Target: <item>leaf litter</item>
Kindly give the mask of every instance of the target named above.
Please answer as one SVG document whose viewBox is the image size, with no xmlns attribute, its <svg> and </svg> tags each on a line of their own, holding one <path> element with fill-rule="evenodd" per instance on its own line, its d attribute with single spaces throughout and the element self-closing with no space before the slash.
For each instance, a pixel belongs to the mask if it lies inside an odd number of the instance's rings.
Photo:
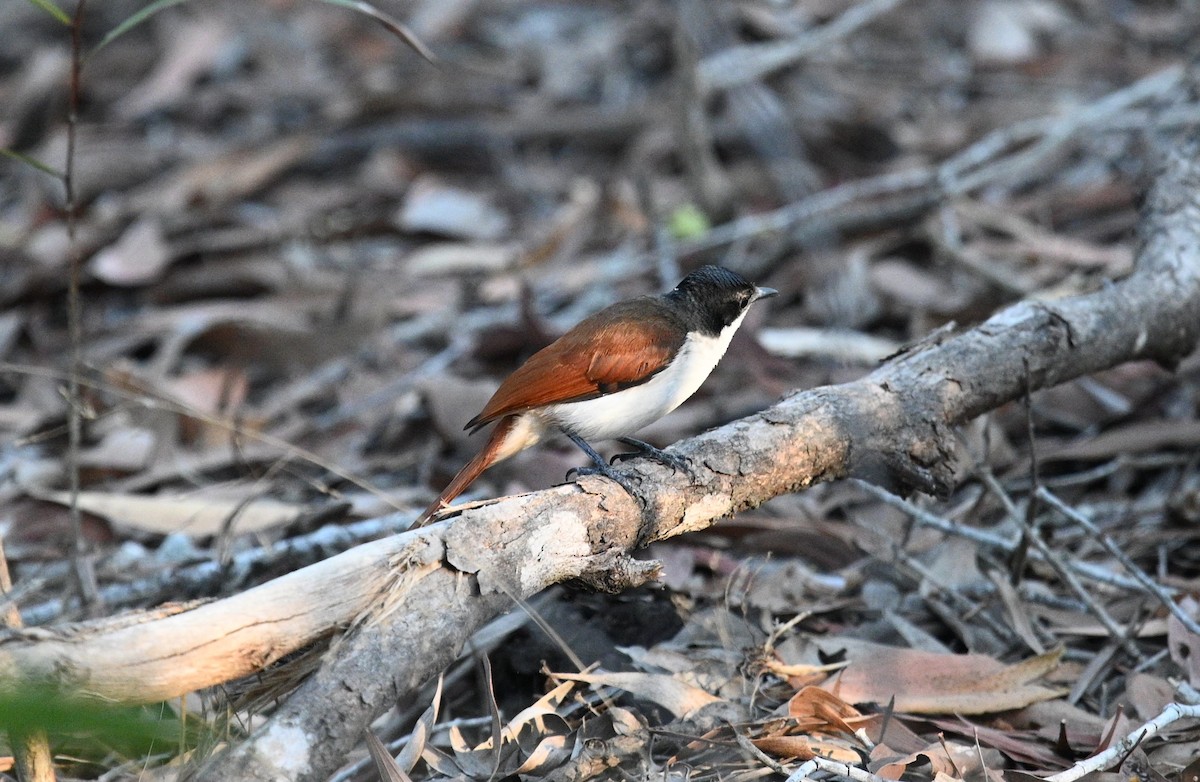
<svg viewBox="0 0 1200 782">
<path fill-rule="evenodd" d="M 1079 131 L 1056 119 L 1182 60 L 1196 24 L 1184 9 L 1155 4 L 986 3 L 965 14 L 936 2 L 510 4 L 416 2 L 409 29 L 385 16 L 385 24 L 437 55 L 434 69 L 375 23 L 328 4 L 180 3 L 123 28 L 122 3 L 91 4 L 93 47 L 108 30 L 123 33 L 88 57 L 77 157 L 81 249 L 89 261 L 84 300 L 86 416 L 80 503 L 111 611 L 237 590 L 388 530 L 367 517 L 421 506 L 477 445 L 457 431 L 505 372 L 588 313 L 616 299 L 662 290 L 699 262 L 724 262 L 783 292 L 769 311 L 758 312 L 695 400 L 642 434 L 661 445 L 763 407 L 785 392 L 858 378 L 884 353 L 981 320 L 1021 295 L 1056 296 L 1092 289 L 1130 269 L 1147 102 Z M 500 625 L 417 703 L 399 704 L 371 728 L 402 778 L 760 778 L 829 773 L 822 758 L 886 779 L 995 779 L 1062 772 L 1198 695 L 1196 609 L 1200 358 L 1190 356 L 1173 373 L 1146 361 L 1111 369 L 1001 408 L 963 434 L 962 481 L 949 500 L 900 502 L 846 482 L 819 486 L 649 552 L 664 562 L 664 586 L 613 597 L 556 588 L 533 606 L 591 669 L 567 673 L 570 657 L 526 621 Z M 67 560 L 63 297 L 67 250 L 60 195 L 45 173 L 6 156 L 0 163 L 0 353 L 0 524 L 21 610 L 43 624 L 81 619 Z M 0 146 L 57 170 L 64 156 L 62 39 L 36 3 L 0 7 L 9 50 L 0 59 Z M 1129 750 L 1123 771 L 1148 779 L 1194 777 L 1200 731 L 1185 717 Z M 574 452 L 553 442 L 485 474 L 468 500 L 550 486 L 578 461 Z M 983 184 L 922 205 L 879 184 L 980 155 Z M 1068 146 L 1030 175 L 994 150 L 1038 143 L 1061 130 Z M 215 691 L 190 699 L 191 718 L 220 723 L 231 701 Z M 1118 559 L 1091 531 L 1036 498 L 1041 489 L 1088 519 L 1126 556 Z M 781 230 L 766 217 L 793 205 L 822 219 Z M 112 757 L 68 766 L 82 776 L 121 775 Z M 371 779 L 366 745 L 335 778 Z M 832 213 L 815 201 L 845 184 L 859 193 Z M 265 563 L 217 579 L 197 573 L 225 561 Z M 264 714 L 244 709 L 230 725 L 251 725 Z"/>
</svg>

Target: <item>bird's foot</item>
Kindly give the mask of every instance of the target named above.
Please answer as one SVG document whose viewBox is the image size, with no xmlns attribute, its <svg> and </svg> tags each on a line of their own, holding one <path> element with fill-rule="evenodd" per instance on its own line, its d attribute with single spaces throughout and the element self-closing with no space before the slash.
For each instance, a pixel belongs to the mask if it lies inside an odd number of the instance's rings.
<svg viewBox="0 0 1200 782">
<path fill-rule="evenodd" d="M 635 449 L 635 452 L 616 454 L 612 459 L 613 463 L 643 456 L 654 460 L 671 468 L 676 471 L 686 473 L 693 481 L 696 477 L 687 459 L 681 456 L 664 451 L 638 439 L 627 437 L 621 437 L 618 441 Z"/>
<path fill-rule="evenodd" d="M 629 475 L 614 469 L 606 464 L 598 464 L 588 467 L 572 468 L 566 475 L 567 480 L 571 480 L 573 476 L 579 477 L 591 475 L 600 475 L 614 481 L 624 489 L 629 495 L 640 503 L 640 499 L 633 480 Z"/>
<path fill-rule="evenodd" d="M 574 468 L 568 472 L 566 477 L 569 481 L 573 474 L 577 476 L 598 475 L 608 478 L 619 485 L 635 500 L 640 504 L 642 503 L 631 476 L 614 469 L 583 439 L 568 431 L 567 436 L 582 450 L 586 453 L 593 463 L 593 467 Z"/>
</svg>

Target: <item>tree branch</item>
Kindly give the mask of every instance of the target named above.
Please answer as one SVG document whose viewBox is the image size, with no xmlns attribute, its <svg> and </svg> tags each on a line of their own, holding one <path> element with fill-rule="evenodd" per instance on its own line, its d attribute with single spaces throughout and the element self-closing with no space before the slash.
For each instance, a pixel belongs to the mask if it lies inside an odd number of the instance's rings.
<svg viewBox="0 0 1200 782">
<path fill-rule="evenodd" d="M 1051 302 L 1019 302 L 958 337 L 903 354 L 858 382 L 797 393 L 762 412 L 681 443 L 672 450 L 692 461 L 695 479 L 643 459 L 630 464 L 640 484 L 643 508 L 616 485 L 596 477 L 466 510 L 454 520 L 369 543 L 225 600 L 57 629 L 12 630 L 0 638 L 0 681 L 46 681 L 101 697 L 144 702 L 169 698 L 252 672 L 325 634 L 351 627 L 320 667 L 251 738 L 212 759 L 199 775 L 207 779 L 321 779 L 338 766 L 373 718 L 447 665 L 474 631 L 513 602 L 566 579 L 586 579 L 610 589 L 641 581 L 650 574 L 627 556 L 637 544 L 704 528 L 720 518 L 815 483 L 854 474 L 931 489 L 953 485 L 952 428 L 1027 392 L 1053 385 L 1130 360 L 1153 359 L 1169 366 L 1194 349 L 1200 337 L 1200 178 L 1196 143 L 1186 143 L 1170 155 L 1146 202 L 1137 267 L 1132 276 L 1093 293 Z"/>
<path fill-rule="evenodd" d="M 219 778 L 270 779 L 293 773 L 300 779 L 317 779 L 336 766 L 377 712 L 415 688 L 449 661 L 475 628 L 509 604 L 505 591 L 526 596 L 558 581 L 607 573 L 639 539 L 660 539 L 706 527 L 719 518 L 820 481 L 858 472 L 931 487 L 951 485 L 953 427 L 1023 395 L 1029 387 L 1044 388 L 1130 360 L 1149 358 L 1170 365 L 1193 350 L 1200 338 L 1200 167 L 1194 142 L 1170 155 L 1146 202 L 1137 269 L 1129 278 L 1094 293 L 1053 302 L 1020 302 L 953 340 L 903 355 L 858 382 L 795 394 L 767 410 L 680 444 L 675 450 L 690 459 L 700 477 L 697 483 L 652 463 L 638 462 L 645 504 L 644 511 L 619 488 L 594 478 L 476 508 L 427 531 L 444 544 L 444 564 L 392 591 L 377 618 L 363 625 L 277 712 L 264 730 L 209 765 L 204 772 Z M 285 770 L 274 747 L 282 735 L 294 739 Z"/>
</svg>

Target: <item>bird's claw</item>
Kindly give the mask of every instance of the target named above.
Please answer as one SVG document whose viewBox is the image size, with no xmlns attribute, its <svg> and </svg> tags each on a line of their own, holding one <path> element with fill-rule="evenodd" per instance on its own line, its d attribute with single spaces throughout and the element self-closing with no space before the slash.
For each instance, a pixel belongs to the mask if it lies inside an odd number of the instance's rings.
<svg viewBox="0 0 1200 782">
<path fill-rule="evenodd" d="M 693 479 L 696 477 L 688 460 L 684 457 L 664 451 L 642 441 L 632 438 L 620 438 L 619 442 L 634 448 L 634 452 L 616 454 L 612 458 L 611 463 L 622 461 L 643 456 L 658 462 L 678 472 L 683 472 Z"/>
<path fill-rule="evenodd" d="M 633 482 L 629 475 L 613 469 L 608 465 L 596 464 L 596 466 L 573 468 L 566 473 L 566 480 L 572 480 L 572 476 L 579 477 L 594 475 L 600 475 L 613 481 L 622 487 L 629 495 L 637 500 L 639 496 Z"/>
</svg>

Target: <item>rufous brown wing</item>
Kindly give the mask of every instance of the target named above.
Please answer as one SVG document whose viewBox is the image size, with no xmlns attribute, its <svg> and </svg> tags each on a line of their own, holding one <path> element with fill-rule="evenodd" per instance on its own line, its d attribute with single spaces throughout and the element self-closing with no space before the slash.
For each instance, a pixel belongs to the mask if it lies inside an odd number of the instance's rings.
<svg viewBox="0 0 1200 782">
<path fill-rule="evenodd" d="M 670 362 L 686 339 L 686 326 L 678 317 L 649 300 L 637 299 L 614 305 L 587 318 L 556 341 L 532 356 L 506 379 L 480 413 L 464 427 L 473 430 L 505 416 L 521 413 L 540 406 L 591 399 L 646 382 Z"/>
</svg>

